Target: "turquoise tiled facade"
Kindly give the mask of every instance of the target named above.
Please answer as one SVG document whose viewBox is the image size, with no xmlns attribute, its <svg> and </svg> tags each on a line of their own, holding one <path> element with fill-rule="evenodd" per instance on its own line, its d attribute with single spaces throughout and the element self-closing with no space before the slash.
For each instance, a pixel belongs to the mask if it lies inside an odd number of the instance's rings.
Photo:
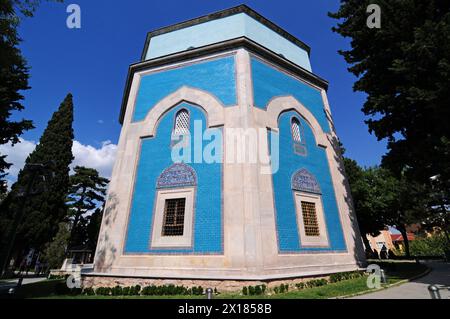
<svg viewBox="0 0 450 319">
<path fill-rule="evenodd" d="M 197 182 L 195 195 L 194 238 L 192 248 L 182 249 L 150 249 L 150 241 L 157 183 L 158 178 L 163 171 L 173 165 L 171 157 L 171 137 L 174 117 L 179 110 L 183 108 L 188 110 L 190 114 L 191 132 L 194 132 L 194 121 L 201 121 L 203 132 L 206 128 L 206 116 L 198 107 L 185 103 L 182 104 L 173 109 L 162 118 L 154 138 L 143 139 L 139 159 L 136 175 L 135 184 L 125 249 L 125 254 L 166 253 L 221 254 L 223 250 L 222 195 L 222 163 L 206 164 L 187 164 L 196 172 Z M 222 153 L 221 148 L 217 152 Z"/>
<path fill-rule="evenodd" d="M 97 248 L 92 276 L 95 285 L 117 285 L 119 281 L 144 285 L 161 281 L 166 284 L 203 285 L 209 280 L 221 290 L 240 289 L 251 282 L 258 284 L 262 281 L 272 283 L 307 276 L 321 276 L 337 272 L 352 271 L 365 266 L 364 252 L 342 166 L 342 162 L 334 143 L 336 139 L 326 95 L 328 82 L 310 71 L 308 46 L 246 6 L 236 7 L 150 32 L 143 50 L 141 61 L 130 66 L 119 121 L 123 124 Z M 191 154 L 185 149 L 188 160 L 172 157 L 177 141 L 171 140 L 175 132 L 190 136 Z M 212 141 L 216 147 L 213 161 L 197 154 L 210 153 Z M 267 162 L 267 157 L 278 145 L 278 157 Z"/>
<path fill-rule="evenodd" d="M 290 111 L 282 114 L 279 119 L 279 132 L 271 132 L 268 139 L 272 139 L 274 134 L 279 135 L 280 153 L 280 167 L 278 172 L 273 175 L 273 189 L 275 202 L 278 243 L 280 253 L 295 253 L 313 251 L 345 251 L 346 247 L 334 190 L 331 177 L 329 165 L 326 157 L 325 150 L 317 145 L 311 129 L 305 120 L 295 111 Z M 305 169 L 316 178 L 320 188 L 327 230 L 330 244 L 328 248 L 306 248 L 301 246 L 302 240 L 298 232 L 297 215 L 294 200 L 292 184 L 292 176 L 301 169 Z M 296 154 L 293 150 L 293 142 L 291 131 L 291 123 L 292 117 L 298 118 L 303 128 L 304 138 L 306 141 L 307 155 L 304 156 Z"/>
<path fill-rule="evenodd" d="M 235 65 L 234 56 L 203 62 L 147 75 L 142 77 L 134 111 L 133 121 L 142 121 L 152 107 L 165 97 L 183 86 L 191 87 L 203 90 L 217 97 L 224 106 L 229 106 L 237 104 L 236 96 Z"/>
<path fill-rule="evenodd" d="M 254 97 L 255 107 L 265 109 L 269 103 L 275 97 L 292 95 L 312 113 L 321 126 L 323 131 L 330 132 L 330 129 L 326 115 L 322 97 L 320 91 L 301 81 L 255 58 L 251 59 L 252 78 L 254 93 Z"/>
</svg>

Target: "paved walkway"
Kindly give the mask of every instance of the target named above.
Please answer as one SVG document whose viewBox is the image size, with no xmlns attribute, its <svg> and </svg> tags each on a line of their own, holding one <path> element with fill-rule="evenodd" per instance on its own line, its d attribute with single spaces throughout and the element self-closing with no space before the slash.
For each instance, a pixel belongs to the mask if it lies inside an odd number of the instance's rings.
<svg viewBox="0 0 450 319">
<path fill-rule="evenodd" d="M 430 262 L 425 264 L 433 270 L 428 275 L 413 281 L 397 286 L 372 293 L 354 297 L 351 299 L 432 299 L 428 291 L 428 286 L 433 285 L 450 286 L 450 263 L 438 262 Z M 440 290 L 442 299 L 450 299 L 450 291 L 446 290 Z"/>
<path fill-rule="evenodd" d="M 48 278 L 45 277 L 36 277 L 32 278 L 24 278 L 22 284 L 28 284 L 37 282 L 44 281 Z M 8 279 L 6 280 L 2 280 L 1 283 L 10 283 L 14 284 L 18 282 L 18 279 Z"/>
</svg>

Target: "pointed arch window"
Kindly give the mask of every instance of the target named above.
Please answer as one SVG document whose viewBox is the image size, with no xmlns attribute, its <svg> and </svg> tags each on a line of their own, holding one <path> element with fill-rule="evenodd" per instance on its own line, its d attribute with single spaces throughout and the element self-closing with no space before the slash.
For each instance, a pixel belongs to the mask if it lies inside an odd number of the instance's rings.
<svg viewBox="0 0 450 319">
<path fill-rule="evenodd" d="M 291 130 L 293 143 L 294 153 L 304 156 L 307 154 L 306 151 L 306 144 L 304 143 L 303 130 L 300 122 L 298 118 L 297 117 L 293 117 L 291 121 Z"/>
<path fill-rule="evenodd" d="M 293 118 L 291 122 L 292 137 L 293 137 L 294 142 L 301 143 L 302 140 L 300 130 L 300 123 L 298 119 L 297 118 Z"/>
<path fill-rule="evenodd" d="M 181 109 L 183 110 L 178 111 L 175 118 L 174 129 L 173 133 L 175 134 L 173 135 L 186 135 L 190 133 L 190 117 L 189 112 L 185 109 Z"/>
</svg>

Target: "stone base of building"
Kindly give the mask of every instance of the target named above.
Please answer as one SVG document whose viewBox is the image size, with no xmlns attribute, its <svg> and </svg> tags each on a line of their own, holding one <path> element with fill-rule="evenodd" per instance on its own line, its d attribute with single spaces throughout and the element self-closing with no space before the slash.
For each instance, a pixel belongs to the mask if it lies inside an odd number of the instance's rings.
<svg viewBox="0 0 450 319">
<path fill-rule="evenodd" d="M 129 277 L 118 277 L 106 275 L 96 275 L 82 274 L 82 284 L 83 288 L 113 287 L 118 286 L 122 287 L 139 285 L 142 287 L 153 285 L 158 286 L 168 285 L 183 286 L 189 288 L 201 286 L 205 289 L 209 288 L 216 289 L 220 292 L 238 292 L 242 291 L 242 288 L 247 286 L 266 285 L 267 289 L 272 289 L 282 284 L 287 285 L 292 289 L 296 288 L 296 284 L 316 279 L 329 279 L 330 274 L 298 277 L 292 278 L 283 278 L 259 280 L 235 280 L 227 279 L 221 280 L 173 278 L 151 278 Z"/>
</svg>

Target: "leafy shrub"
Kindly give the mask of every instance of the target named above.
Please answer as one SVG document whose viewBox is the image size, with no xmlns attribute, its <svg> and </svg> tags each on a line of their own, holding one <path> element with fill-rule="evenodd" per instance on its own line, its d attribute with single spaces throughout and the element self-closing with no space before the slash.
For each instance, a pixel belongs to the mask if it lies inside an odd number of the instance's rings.
<svg viewBox="0 0 450 319">
<path fill-rule="evenodd" d="M 130 293 L 131 287 L 123 287 L 122 292 L 123 295 L 126 296 L 130 295 Z"/>
<path fill-rule="evenodd" d="M 129 291 L 129 295 L 136 296 L 134 295 L 139 295 L 141 290 L 141 286 L 139 285 L 135 285 L 137 286 L 131 286 Z"/>
<path fill-rule="evenodd" d="M 323 286 L 329 283 L 328 282 L 326 279 L 316 279 L 314 280 L 308 281 L 306 284 L 306 286 L 310 288 Z"/>
<path fill-rule="evenodd" d="M 114 286 L 116 287 L 112 288 L 111 292 L 113 296 L 119 296 L 123 295 L 123 288 L 120 286 Z"/>
<path fill-rule="evenodd" d="M 89 287 L 90 288 L 84 288 L 82 292 L 82 294 L 90 296 L 93 295 L 95 295 L 95 292 L 93 288 Z"/>
<path fill-rule="evenodd" d="M 200 286 L 196 287 L 192 287 L 192 291 L 191 289 L 193 295 L 203 295 L 203 288 Z"/>
<path fill-rule="evenodd" d="M 448 249 L 446 239 L 444 234 L 436 234 L 430 237 L 410 241 L 410 252 L 412 256 L 445 256 L 445 250 Z"/>
<path fill-rule="evenodd" d="M 242 288 L 243 295 L 252 295 L 250 296 L 257 295 L 264 295 L 266 290 L 266 286 L 264 285 L 258 285 L 256 286 L 246 286 Z"/>
<path fill-rule="evenodd" d="M 364 276 L 364 273 L 359 271 L 355 271 L 353 272 L 349 272 L 337 273 L 330 275 L 330 282 L 333 283 L 338 282 L 344 280 L 353 279 L 358 278 Z"/>
<path fill-rule="evenodd" d="M 203 288 L 201 287 L 194 287 L 190 289 L 185 288 L 187 287 L 182 286 L 168 285 L 160 286 L 150 285 L 152 286 L 147 286 L 142 289 L 141 294 L 144 295 L 157 295 L 161 296 L 174 295 L 185 295 L 190 294 L 199 295 L 203 294 Z"/>
<path fill-rule="evenodd" d="M 100 287 L 96 289 L 95 292 L 96 295 L 107 296 L 111 295 L 112 291 L 112 289 L 108 287 Z"/>
<path fill-rule="evenodd" d="M 276 294 L 280 293 L 284 293 L 289 291 L 289 285 L 287 284 L 280 284 L 280 285 L 273 288 L 273 292 Z M 264 285 L 262 286 L 264 286 L 264 290 L 266 289 Z"/>
<path fill-rule="evenodd" d="M 296 283 L 295 285 L 298 290 L 301 290 L 307 287 L 305 283 L 303 282 L 299 282 L 301 283 Z"/>
</svg>

